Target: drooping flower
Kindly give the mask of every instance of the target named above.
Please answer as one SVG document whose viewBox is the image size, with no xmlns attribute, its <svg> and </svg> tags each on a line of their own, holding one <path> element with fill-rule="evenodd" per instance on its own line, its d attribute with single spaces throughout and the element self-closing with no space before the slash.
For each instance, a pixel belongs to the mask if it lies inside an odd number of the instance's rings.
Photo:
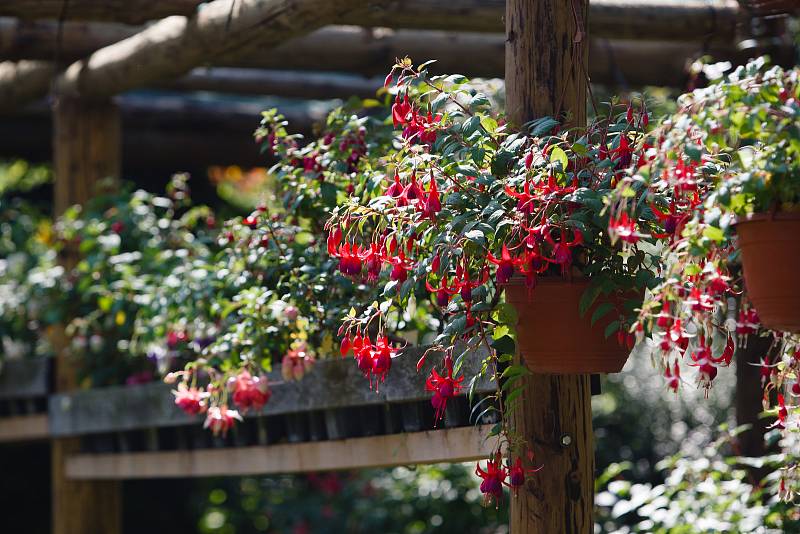
<svg viewBox="0 0 800 534">
<path fill-rule="evenodd" d="M 507 284 L 513 275 L 515 270 L 515 267 L 520 265 L 523 260 L 519 258 L 512 258 L 505 242 L 502 246 L 501 257 L 497 258 L 489 252 L 487 256 L 488 261 L 498 266 L 496 273 L 497 284 Z"/>
<path fill-rule="evenodd" d="M 184 381 L 178 384 L 177 390 L 171 391 L 175 397 L 175 404 L 183 411 L 189 415 L 196 415 L 205 411 L 207 406 L 208 393 L 196 387 L 189 387 Z"/>
<path fill-rule="evenodd" d="M 457 378 L 453 378 L 453 364 L 452 360 L 448 355 L 445 359 L 446 374 L 440 375 L 435 369 L 431 369 L 431 373 L 426 382 L 426 390 L 433 392 L 431 403 L 435 411 L 435 425 L 444 415 L 448 400 L 457 396 L 461 393 L 464 376 Z"/>
<path fill-rule="evenodd" d="M 282 360 L 281 373 L 284 380 L 289 381 L 298 380 L 302 379 L 306 372 L 310 370 L 314 363 L 314 356 L 307 352 L 307 348 L 305 343 L 301 343 L 297 346 L 287 351 Z"/>
<path fill-rule="evenodd" d="M 638 242 L 640 236 L 636 230 L 636 222 L 634 218 L 629 217 L 628 213 L 623 211 L 620 218 L 610 217 L 608 231 L 613 244 L 618 239 L 626 243 L 634 244 L 634 243 Z"/>
<path fill-rule="evenodd" d="M 431 174 L 428 191 L 424 198 L 423 202 L 420 204 L 423 217 L 433 220 L 442 208 L 439 194 L 433 172 Z"/>
<path fill-rule="evenodd" d="M 268 385 L 268 379 L 264 376 L 253 376 L 246 370 L 242 370 L 232 381 L 233 394 L 232 398 L 235 404 L 245 413 L 250 409 L 259 410 L 268 402 L 271 396 L 271 392 Z"/>
<path fill-rule="evenodd" d="M 524 468 L 521 457 L 517 457 L 514 463 L 509 469 L 509 486 L 512 490 L 515 496 L 517 495 L 519 490 L 524 484 L 527 477 L 543 469 L 544 466 L 540 466 L 535 468 Z M 529 460 L 532 460 L 532 452 L 529 455 Z"/>
<path fill-rule="evenodd" d="M 407 123 L 408 121 L 408 115 L 413 111 L 407 94 L 406 93 L 401 101 L 399 93 L 395 96 L 395 101 L 391 109 L 394 128 Z"/>
<path fill-rule="evenodd" d="M 502 458 L 499 450 L 493 457 L 488 460 L 486 470 L 483 470 L 478 462 L 475 473 L 482 479 L 480 486 L 480 490 L 484 496 L 484 503 L 487 504 L 493 500 L 497 506 L 503 495 L 503 486 L 506 482 L 507 474 L 506 468 L 502 464 Z"/>
<path fill-rule="evenodd" d="M 400 177 L 398 172 L 396 169 L 395 172 L 392 184 L 386 189 L 385 195 L 395 198 L 400 197 L 405 189 L 403 185 L 400 181 Z"/>
<path fill-rule="evenodd" d="M 220 406 L 213 406 L 208 409 L 207 416 L 204 424 L 204 428 L 210 429 L 215 436 L 221 434 L 224 438 L 230 429 L 234 426 L 235 422 L 243 420 L 238 411 L 229 409 L 224 405 Z"/>
<path fill-rule="evenodd" d="M 665 377 L 667 381 L 667 387 L 677 394 L 681 382 L 680 375 L 680 367 L 677 359 L 674 363 L 674 366 L 672 372 L 668 363 L 665 371 Z"/>
</svg>

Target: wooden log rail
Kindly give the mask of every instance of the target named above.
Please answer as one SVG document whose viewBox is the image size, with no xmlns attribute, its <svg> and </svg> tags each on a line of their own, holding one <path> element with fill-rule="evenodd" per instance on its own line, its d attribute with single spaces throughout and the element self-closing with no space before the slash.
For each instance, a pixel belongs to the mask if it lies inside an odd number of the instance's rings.
<svg viewBox="0 0 800 534">
<path fill-rule="evenodd" d="M 260 69 L 282 69 L 347 72 L 369 77 L 383 75 L 396 57 L 408 55 L 416 60 L 438 59 L 433 68 L 436 72 L 459 73 L 472 77 L 503 77 L 505 73 L 503 54 L 506 39 L 500 34 L 461 33 L 409 30 L 382 30 L 368 31 L 358 27 L 337 26 L 321 29 L 307 36 L 288 41 L 272 50 L 231 53 L 212 62 L 218 66 Z M 734 45 L 706 47 L 696 43 L 591 39 L 589 73 L 593 82 L 626 87 L 648 85 L 684 88 L 687 80 L 687 66 L 697 57 L 707 54 L 718 60 L 729 60 L 736 63 L 747 59 L 749 53 L 737 50 Z M 146 76 L 127 80 L 119 90 L 139 85 L 172 86 L 179 89 L 227 91 L 226 86 L 233 92 L 256 90 L 262 81 L 261 95 L 273 90 L 278 94 L 292 92 L 287 79 L 269 72 L 217 71 L 200 69 L 174 83 L 166 72 L 163 78 Z M 24 60 L 18 63 L 0 63 L 0 112 L 17 109 L 46 95 L 51 86 L 54 69 L 49 62 Z M 331 98 L 351 89 L 357 94 L 366 92 L 366 84 L 350 78 L 350 82 L 331 86 Z M 326 87 L 312 76 L 305 88 L 296 89 L 296 96 L 317 94 L 321 98 Z M 302 78 L 295 74 L 297 87 L 304 87 Z"/>
<path fill-rule="evenodd" d="M 0 374 L 0 443 L 45 439 L 49 436 L 46 397 L 50 390 L 49 359 L 41 358 L 14 360 L 4 362 Z"/>
<path fill-rule="evenodd" d="M 734 37 L 740 13 L 738 3 L 733 0 L 593 0 L 590 4 L 590 17 L 593 35 L 600 37 L 688 41 L 704 41 L 712 38 L 729 41 Z M 346 24 L 365 26 L 411 29 L 445 29 L 453 31 L 486 32 L 503 32 L 505 0 L 393 0 L 381 8 L 368 7 L 342 14 L 338 20 Z M 14 0 L 0 4 L 0 16 L 20 17 L 27 24 L 41 24 L 36 19 L 79 21 L 111 21 L 119 23 L 135 24 L 172 15 L 191 16 L 194 12 L 199 0 L 70 0 L 66 10 L 63 0 Z"/>
<path fill-rule="evenodd" d="M 489 457 L 494 442 L 486 439 L 490 427 L 483 425 L 399 434 L 354 438 L 332 441 L 245 447 L 231 449 L 166 451 L 138 453 L 106 454 L 78 454 L 66 459 L 66 475 L 71 479 L 106 480 L 260 475 L 344 470 L 411 465 L 473 461 Z"/>
<path fill-rule="evenodd" d="M 425 349 L 414 347 L 395 359 L 387 381 L 375 391 L 370 389 L 368 383 L 351 359 L 322 360 L 301 381 L 284 382 L 276 370 L 269 375 L 273 394 L 270 401 L 260 413 L 248 415 L 254 418 L 326 412 L 331 413 L 336 410 L 383 408 L 392 405 L 417 404 L 430 405 L 430 393 L 425 390 L 425 381 L 434 362 L 442 359 L 431 356 L 418 374 L 416 364 Z M 135 387 L 123 386 L 80 391 L 53 395 L 49 398 L 50 428 L 54 437 L 63 437 L 165 427 L 197 426 L 203 419 L 188 417 L 175 406 L 170 385 L 156 383 Z M 480 351 L 469 355 L 462 368 L 464 375 L 470 376 L 479 370 L 484 352 Z M 476 393 L 485 394 L 494 391 L 494 383 L 486 378 L 476 383 Z M 457 419 L 466 425 L 466 419 L 454 413 L 452 424 Z M 335 424 L 326 420 L 328 428 Z"/>
</svg>

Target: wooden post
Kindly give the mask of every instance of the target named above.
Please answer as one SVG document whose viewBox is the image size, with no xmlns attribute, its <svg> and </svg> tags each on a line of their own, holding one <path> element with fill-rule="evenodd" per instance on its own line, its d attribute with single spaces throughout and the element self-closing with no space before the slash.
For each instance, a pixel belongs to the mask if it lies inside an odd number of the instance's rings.
<svg viewBox="0 0 800 534">
<path fill-rule="evenodd" d="M 512 414 L 512 423 L 516 431 L 534 449 L 537 464 L 544 464 L 544 470 L 529 479 L 516 498 L 511 498 L 511 534 L 585 534 L 593 532 L 594 460 L 590 383 L 589 375 L 532 375 L 525 378 L 525 390 Z M 506 55 L 505 72 L 508 121 L 518 126 L 540 116 L 565 115 L 571 125 L 583 125 L 586 120 L 586 95 L 588 64 L 588 38 L 585 33 L 589 0 L 506 0 Z"/>
<path fill-rule="evenodd" d="M 766 431 L 766 421 L 760 418 L 762 390 L 761 379 L 761 361 L 767 354 L 773 341 L 772 336 L 764 338 L 750 335 L 746 347 L 739 347 L 735 352 L 736 366 L 736 388 L 735 395 L 736 425 L 743 425 L 748 424 L 753 427 L 736 437 L 739 448 L 736 452 L 742 456 L 759 457 L 765 454 L 764 435 Z M 764 470 L 751 470 L 756 473 Z"/>
<path fill-rule="evenodd" d="M 91 102 L 70 98 L 61 98 L 54 105 L 54 135 L 53 139 L 55 180 L 54 206 L 56 214 L 60 214 L 71 205 L 84 203 L 90 199 L 98 182 L 106 178 L 117 179 L 120 173 L 120 121 L 116 106 L 109 100 Z M 65 469 L 67 457 L 80 452 L 80 442 L 78 438 L 52 440 L 52 494 L 53 534 L 119 534 L 121 530 L 121 496 L 119 482 L 72 481 L 67 479 Z M 55 377 L 56 391 L 68 391 L 78 388 L 73 358 L 69 353 L 69 343 L 61 328 L 54 332 L 52 340 L 56 354 Z M 68 250 L 63 260 L 68 266 L 75 261 Z"/>
</svg>

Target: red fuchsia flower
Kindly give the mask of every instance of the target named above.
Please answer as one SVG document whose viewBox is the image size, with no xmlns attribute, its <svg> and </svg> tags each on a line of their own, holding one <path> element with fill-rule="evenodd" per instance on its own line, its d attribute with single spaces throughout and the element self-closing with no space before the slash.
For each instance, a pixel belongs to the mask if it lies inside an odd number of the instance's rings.
<svg viewBox="0 0 800 534">
<path fill-rule="evenodd" d="M 453 294 L 458 293 L 464 302 L 468 313 L 468 320 L 473 298 L 472 291 L 476 288 L 486 283 L 488 279 L 488 269 L 483 269 L 477 280 L 470 280 L 468 265 L 466 257 L 464 261 L 465 266 L 459 265 L 457 266 L 452 288 Z"/>
<path fill-rule="evenodd" d="M 547 242 L 553 246 L 553 258 L 547 260 L 561 266 L 562 276 L 566 276 L 569 272 L 573 260 L 572 255 L 572 248 L 582 244 L 583 242 L 583 234 L 578 230 L 573 228 L 573 241 L 565 242 L 565 230 L 562 230 L 559 242 L 557 242 L 553 239 L 551 231 L 546 233 L 545 237 Z"/>
<path fill-rule="evenodd" d="M 502 246 L 501 255 L 499 259 L 497 258 L 489 252 L 487 254 L 488 261 L 496 265 L 497 265 L 496 278 L 498 284 L 507 284 L 513 275 L 516 267 L 517 267 L 524 262 L 524 258 L 512 258 L 505 242 Z"/>
<path fill-rule="evenodd" d="M 722 274 L 720 270 L 717 268 L 707 276 L 707 285 L 709 293 L 713 295 L 723 295 L 731 290 L 728 283 L 729 277 Z"/>
<path fill-rule="evenodd" d="M 639 241 L 639 235 L 636 230 L 636 222 L 634 218 L 629 217 L 627 212 L 623 212 L 618 219 L 613 216 L 609 218 L 609 224 L 608 231 L 613 243 L 619 238 L 622 242 L 633 244 Z"/>
<path fill-rule="evenodd" d="M 369 381 L 371 389 L 373 386 L 373 382 L 372 378 L 375 377 L 374 387 L 377 390 L 379 384 L 385 381 L 387 375 L 391 367 L 391 360 L 397 356 L 398 349 L 391 346 L 388 340 L 385 336 L 379 337 L 373 345 L 367 336 L 363 338 L 357 334 L 351 343 L 350 348 L 352 348 L 358 367 Z"/>
<path fill-rule="evenodd" d="M 367 281 L 374 282 L 378 280 L 383 265 L 383 261 L 379 246 L 372 242 L 369 249 L 365 251 L 362 255 L 367 271 Z"/>
<path fill-rule="evenodd" d="M 681 382 L 680 375 L 680 367 L 677 359 L 674 363 L 673 369 L 671 372 L 669 364 L 667 364 L 665 372 L 665 376 L 667 383 L 667 387 L 677 394 Z"/>
<path fill-rule="evenodd" d="M 619 143 L 618 147 L 610 151 L 611 159 L 616 162 L 616 169 L 625 169 L 631 164 L 633 153 L 633 149 L 631 146 L 626 134 L 622 133 L 619 137 Z"/>
<path fill-rule="evenodd" d="M 258 219 L 257 214 L 253 214 L 247 217 L 246 217 L 242 220 L 242 224 L 250 228 L 255 228 L 258 224 Z"/>
<path fill-rule="evenodd" d="M 339 258 L 339 271 L 348 276 L 355 277 L 360 276 L 363 264 L 362 262 L 363 258 L 361 249 L 356 245 L 348 243 L 340 245 L 337 251 L 330 256 Z"/>
<path fill-rule="evenodd" d="M 408 272 L 414 267 L 406 258 L 404 253 L 401 249 L 398 254 L 393 256 L 386 256 L 385 260 L 393 266 L 390 275 L 390 279 L 398 282 L 398 285 L 406 281 L 408 276 Z"/>
<path fill-rule="evenodd" d="M 342 231 L 340 227 L 336 227 L 336 229 L 330 231 L 327 240 L 327 251 L 330 257 L 337 257 L 338 250 L 341 244 L 343 237 Z"/>
<path fill-rule="evenodd" d="M 538 184 L 533 185 L 537 190 L 540 196 L 548 196 L 552 195 L 559 196 L 564 196 L 574 192 L 578 187 L 578 182 L 577 177 L 574 176 L 569 186 L 560 186 L 555 177 L 551 174 L 545 179 L 540 180 Z"/>
<path fill-rule="evenodd" d="M 704 313 L 713 310 L 714 306 L 714 301 L 711 296 L 703 292 L 697 287 L 693 287 L 690 291 L 686 303 L 690 305 L 693 312 Z"/>
<path fill-rule="evenodd" d="M 509 469 L 509 486 L 512 490 L 515 496 L 517 495 L 519 490 L 524 484 L 527 477 L 543 469 L 543 465 L 536 468 L 525 468 L 522 463 L 522 459 L 518 456 L 513 464 Z"/>
<path fill-rule="evenodd" d="M 433 392 L 431 403 L 435 411 L 435 425 L 444 415 L 448 400 L 457 396 L 462 392 L 464 376 L 457 378 L 453 378 L 453 364 L 452 360 L 448 355 L 445 359 L 446 375 L 440 375 L 435 369 L 431 369 L 431 373 L 426 382 L 426 390 Z"/>
<path fill-rule="evenodd" d="M 495 454 L 494 459 L 490 458 L 487 463 L 487 467 L 485 471 L 481 467 L 479 462 L 476 466 L 476 473 L 482 480 L 480 486 L 480 490 L 484 495 L 484 503 L 487 504 L 493 500 L 497 506 L 503 495 L 503 486 L 506 482 L 507 472 L 505 468 L 502 464 L 502 458 L 499 451 Z"/>
<path fill-rule="evenodd" d="M 530 180 L 526 180 L 524 184 L 522 193 L 517 192 L 507 185 L 504 190 L 506 194 L 517 200 L 517 210 L 526 215 L 532 215 L 536 209 L 535 201 L 538 201 L 538 196 L 530 193 Z"/>
<path fill-rule="evenodd" d="M 407 93 L 403 96 L 402 102 L 399 93 L 398 93 L 392 106 L 392 117 L 394 128 L 407 123 L 409 117 L 408 117 L 412 110 Z"/>
<path fill-rule="evenodd" d="M 737 335 L 744 337 L 753 334 L 758 330 L 760 323 L 757 313 L 752 307 L 746 310 L 742 308 L 739 312 L 739 317 L 737 323 L 736 331 Z"/>
<path fill-rule="evenodd" d="M 688 348 L 689 339 L 683 327 L 681 319 L 676 319 L 674 322 L 665 333 L 660 345 L 661 350 L 665 353 L 668 353 L 676 349 L 682 352 Z"/>
<path fill-rule="evenodd" d="M 422 216 L 429 219 L 434 220 L 442 208 L 439 193 L 437 187 L 436 180 L 431 172 L 428 191 L 420 205 L 421 206 Z"/>
<path fill-rule="evenodd" d="M 205 412 L 207 405 L 208 393 L 196 387 L 188 387 L 185 383 L 181 382 L 176 390 L 171 391 L 175 397 L 175 404 L 188 415 L 196 415 Z"/>
<path fill-rule="evenodd" d="M 233 381 L 233 393 L 232 398 L 235 404 L 241 408 L 242 413 L 246 413 L 249 409 L 261 410 L 271 397 L 267 378 L 263 376 L 257 376 L 253 377 L 247 370 L 242 370 Z"/>
<path fill-rule="evenodd" d="M 435 298 L 437 305 L 441 308 L 446 308 L 450 301 L 451 296 L 455 293 L 453 286 L 449 286 L 447 277 L 445 274 L 440 281 L 438 288 L 431 285 L 429 280 L 426 279 L 426 287 L 430 292 L 435 294 Z"/>
<path fill-rule="evenodd" d="M 396 169 L 394 176 L 392 184 L 386 189 L 385 195 L 390 197 L 397 198 L 401 196 L 405 188 L 400 181 L 399 172 Z"/>
<path fill-rule="evenodd" d="M 675 166 L 673 171 L 672 182 L 675 188 L 676 196 L 680 196 L 680 193 L 695 192 L 697 191 L 696 171 L 697 167 L 697 163 L 693 161 L 686 162 L 682 159 L 680 159 Z"/>
<path fill-rule="evenodd" d="M 777 397 L 778 405 L 777 420 L 771 425 L 767 428 L 776 428 L 783 431 L 786 427 L 786 423 L 788 418 L 788 410 L 785 404 L 784 394 L 779 393 Z"/>
<path fill-rule="evenodd" d="M 224 405 L 220 406 L 213 406 L 208 409 L 206 420 L 203 427 L 210 429 L 215 436 L 220 434 L 225 437 L 229 429 L 233 427 L 236 421 L 241 421 L 243 420 L 238 411 L 229 409 Z"/>
<path fill-rule="evenodd" d="M 677 212 L 676 204 L 673 200 L 670 204 L 668 213 L 662 212 L 655 204 L 650 203 L 651 210 L 659 222 L 663 225 L 664 233 L 652 233 L 653 237 L 660 239 L 669 237 L 672 242 L 681 233 L 683 225 L 688 218 L 688 214 L 680 215 Z"/>
<path fill-rule="evenodd" d="M 708 391 L 712 386 L 713 381 L 716 377 L 718 371 L 712 360 L 710 347 L 707 345 L 705 339 L 701 336 L 699 339 L 697 349 L 691 355 L 691 359 L 696 363 L 689 364 L 698 367 L 698 385 L 706 390 L 706 395 L 708 395 Z"/>
<path fill-rule="evenodd" d="M 538 245 L 534 250 L 526 249 L 520 265 L 520 271 L 525 277 L 525 285 L 529 291 L 533 290 L 536 284 L 537 275 L 545 271 L 548 265 L 547 260 L 538 252 Z"/>
<path fill-rule="evenodd" d="M 125 227 L 124 223 L 120 221 L 116 221 L 111 225 L 111 229 L 115 234 L 120 234 L 124 231 Z"/>
</svg>

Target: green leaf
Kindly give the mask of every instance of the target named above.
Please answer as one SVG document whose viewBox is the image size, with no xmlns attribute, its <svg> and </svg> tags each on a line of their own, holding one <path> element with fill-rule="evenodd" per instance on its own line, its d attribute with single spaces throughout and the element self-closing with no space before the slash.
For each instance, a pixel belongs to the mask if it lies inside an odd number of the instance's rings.
<svg viewBox="0 0 800 534">
<path fill-rule="evenodd" d="M 598 320 L 599 320 L 614 308 L 613 304 L 609 302 L 603 302 L 597 306 L 592 315 L 591 320 L 591 324 L 593 327 Z"/>
<path fill-rule="evenodd" d="M 550 162 L 554 163 L 558 162 L 562 171 L 566 170 L 568 165 L 568 159 L 567 155 L 564 150 L 557 146 L 554 146 L 551 151 L 550 156 Z"/>
<path fill-rule="evenodd" d="M 516 347 L 514 339 L 509 335 L 504 335 L 492 341 L 491 345 L 498 353 L 503 354 L 514 354 Z"/>
<path fill-rule="evenodd" d="M 579 301 L 579 313 L 583 317 L 595 302 L 601 293 L 602 287 L 598 284 L 592 284 L 584 291 Z"/>
<path fill-rule="evenodd" d="M 703 236 L 712 240 L 720 244 L 724 239 L 724 233 L 721 229 L 714 226 L 707 226 L 703 231 Z"/>
<path fill-rule="evenodd" d="M 616 320 L 612 322 L 605 328 L 604 334 L 607 339 L 609 337 L 620 329 L 620 324 L 618 320 Z"/>
</svg>

